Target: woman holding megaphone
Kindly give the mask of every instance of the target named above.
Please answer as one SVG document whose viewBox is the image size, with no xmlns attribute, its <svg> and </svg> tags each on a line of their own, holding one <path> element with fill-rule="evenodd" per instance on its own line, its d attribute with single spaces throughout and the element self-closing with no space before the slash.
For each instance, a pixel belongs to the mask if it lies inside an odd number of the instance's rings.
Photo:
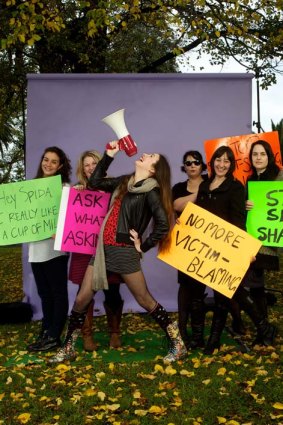
<svg viewBox="0 0 283 425">
<path fill-rule="evenodd" d="M 111 178 L 106 177 L 107 171 L 119 149 L 119 141 L 112 141 L 106 148 L 106 152 L 98 164 L 89 180 L 89 185 L 103 191 L 112 193 L 111 205 L 101 229 L 94 265 L 94 276 L 92 287 L 83 284 L 77 296 L 73 307 L 65 340 L 63 346 L 49 362 L 55 363 L 75 357 L 74 345 L 79 332 L 84 322 L 87 309 L 96 291 L 100 289 L 108 289 L 107 274 L 111 272 L 118 272 L 139 304 L 146 310 L 164 331 L 170 342 L 169 353 L 165 356 L 164 361 L 171 362 L 181 359 L 186 356 L 187 351 L 179 332 L 177 322 L 172 322 L 166 311 L 153 297 L 149 291 L 141 268 L 140 261 L 142 254 L 158 244 L 160 251 L 166 250 L 169 245 L 169 232 L 173 214 L 171 195 L 171 175 L 169 163 L 163 155 L 157 153 L 149 154 L 143 154 L 135 163 L 135 169 L 134 174 Z M 153 227 L 148 236 L 143 240 L 141 238 L 151 220 L 153 221 Z"/>
</svg>

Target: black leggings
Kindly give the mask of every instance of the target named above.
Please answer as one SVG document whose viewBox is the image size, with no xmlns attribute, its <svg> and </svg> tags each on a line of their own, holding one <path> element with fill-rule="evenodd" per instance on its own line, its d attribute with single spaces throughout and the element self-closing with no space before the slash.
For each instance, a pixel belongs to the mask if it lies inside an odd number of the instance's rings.
<svg viewBox="0 0 283 425">
<path fill-rule="evenodd" d="M 68 313 L 68 295 L 67 284 L 68 280 L 67 273 L 68 255 L 62 255 L 60 256 L 45 262 L 35 263 L 31 263 L 31 267 L 33 272 L 38 293 L 41 300 L 43 316 L 42 321 L 42 329 L 47 330 L 49 335 L 54 338 L 59 338 L 64 328 Z"/>
</svg>

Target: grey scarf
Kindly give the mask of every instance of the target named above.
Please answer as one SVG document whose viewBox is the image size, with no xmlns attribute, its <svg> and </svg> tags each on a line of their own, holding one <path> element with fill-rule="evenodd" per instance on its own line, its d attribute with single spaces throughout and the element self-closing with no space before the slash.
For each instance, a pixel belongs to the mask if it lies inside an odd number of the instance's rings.
<svg viewBox="0 0 283 425">
<path fill-rule="evenodd" d="M 92 288 L 95 292 L 101 289 L 109 289 L 105 265 L 105 256 L 104 251 L 103 236 L 105 225 L 112 210 L 114 202 L 116 198 L 118 193 L 118 189 L 116 189 L 113 194 L 111 199 L 110 206 L 109 210 L 104 220 L 100 230 L 94 263 L 93 276 Z M 150 191 L 156 187 L 159 187 L 158 182 L 153 178 L 148 178 L 143 181 L 142 185 L 138 186 L 134 186 L 134 176 L 131 176 L 128 182 L 128 192 L 133 193 L 145 193 Z"/>
</svg>

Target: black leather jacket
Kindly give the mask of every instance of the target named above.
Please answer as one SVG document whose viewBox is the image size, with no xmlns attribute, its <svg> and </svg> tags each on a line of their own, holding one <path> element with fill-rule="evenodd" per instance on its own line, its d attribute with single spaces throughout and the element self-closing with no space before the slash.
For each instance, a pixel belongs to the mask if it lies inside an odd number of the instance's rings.
<svg viewBox="0 0 283 425">
<path fill-rule="evenodd" d="M 134 244 L 130 239 L 129 230 L 133 229 L 138 233 L 140 239 L 146 229 L 151 219 L 153 219 L 153 228 L 141 245 L 142 252 L 146 252 L 153 247 L 169 233 L 169 225 L 166 213 L 162 205 L 160 197 L 160 192 L 157 187 L 152 190 L 144 193 L 135 193 L 127 192 L 122 200 L 121 207 L 119 214 L 116 238 L 117 242 L 121 243 Z M 89 180 L 89 186 L 107 192 L 113 193 L 115 189 L 119 186 L 126 176 L 114 177 L 105 178 L 107 170 L 114 159 L 105 154 L 99 162 Z M 141 186 L 144 180 L 138 182 L 135 186 Z"/>
</svg>

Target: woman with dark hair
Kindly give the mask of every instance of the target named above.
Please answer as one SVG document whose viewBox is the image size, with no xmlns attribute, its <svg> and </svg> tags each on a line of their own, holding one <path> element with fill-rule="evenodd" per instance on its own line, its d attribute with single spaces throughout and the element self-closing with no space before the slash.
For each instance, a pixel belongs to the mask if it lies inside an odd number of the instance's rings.
<svg viewBox="0 0 283 425">
<path fill-rule="evenodd" d="M 54 239 L 50 238 L 45 240 L 29 243 L 29 260 L 33 273 L 38 293 L 41 301 L 43 314 L 41 330 L 39 335 L 35 342 L 27 346 L 28 351 L 47 351 L 56 348 L 60 346 L 60 336 L 62 332 L 67 318 L 68 310 L 68 297 L 67 284 L 68 280 L 67 275 L 68 257 L 67 253 L 54 250 Z M 36 178 L 46 178 L 57 175 L 61 175 L 63 185 L 67 185 L 70 183 L 71 165 L 69 159 L 61 149 L 57 147 L 47 147 L 40 160 L 39 166 L 37 171 Z"/>
<path fill-rule="evenodd" d="M 109 347 L 118 348 L 121 346 L 120 331 L 120 324 L 122 315 L 123 303 L 120 293 L 120 289 L 121 277 L 117 274 L 112 274 L 108 279 L 109 284 L 109 289 L 104 291 L 105 299 L 104 306 L 106 313 L 110 337 Z M 70 262 L 69 273 L 69 280 L 76 284 L 82 285 L 83 279 L 90 279 L 90 285 L 92 281 L 94 257 L 90 254 L 72 253 Z M 78 181 L 75 187 L 78 190 L 89 189 L 89 179 L 101 158 L 101 154 L 94 150 L 82 152 L 78 161 L 76 174 Z M 97 346 L 93 338 L 93 319 L 94 299 L 89 304 L 84 324 L 82 328 L 82 332 L 83 346 L 86 351 L 95 351 Z"/>
<path fill-rule="evenodd" d="M 235 168 L 235 158 L 233 152 L 229 146 L 220 146 L 213 154 L 210 162 L 211 174 L 208 180 L 201 183 L 199 187 L 196 204 L 232 224 L 244 230 L 246 218 L 245 207 L 245 191 L 244 187 L 233 175 Z M 204 352 L 206 354 L 212 354 L 215 349 L 219 350 L 222 332 L 225 326 L 229 310 L 231 310 L 231 300 L 214 289 L 215 306 L 210 333 Z M 274 327 L 265 320 L 264 322 L 261 315 L 252 299 L 249 297 L 249 293 L 241 283 L 232 299 L 240 304 L 243 309 L 250 317 L 257 329 L 258 334 L 268 341 Z M 200 321 L 204 329 L 204 321 L 205 317 L 204 314 Z M 202 285 L 203 294 L 206 286 Z M 200 310 L 200 319 L 203 310 Z"/>
<path fill-rule="evenodd" d="M 179 285 L 178 294 L 178 320 L 180 333 L 187 349 L 193 349 L 205 346 L 204 345 L 202 323 L 202 319 L 203 311 L 200 318 L 199 312 L 204 306 L 202 296 L 203 296 L 202 287 L 195 279 L 178 270 L 178 281 Z M 180 169 L 187 174 L 187 179 L 174 185 L 172 189 L 173 206 L 178 218 L 185 208 L 188 202 L 195 202 L 197 197 L 199 186 L 208 176 L 204 173 L 207 168 L 203 160 L 201 153 L 195 150 L 189 150 L 183 156 L 183 164 Z M 190 341 L 187 329 L 188 318 L 191 313 L 191 321 L 192 337 Z"/>
<path fill-rule="evenodd" d="M 165 332 L 170 342 L 169 352 L 163 360 L 170 362 L 180 359 L 186 356 L 187 351 L 181 338 L 177 324 L 171 320 L 166 311 L 153 297 L 149 291 L 140 264 L 141 255 L 158 244 L 160 250 L 166 250 L 170 244 L 169 232 L 173 213 L 171 196 L 170 169 L 167 159 L 162 154 L 143 154 L 135 163 L 135 172 L 130 175 L 125 175 L 114 178 L 105 178 L 108 169 L 119 149 L 118 141 L 114 141 L 106 151 L 103 157 L 96 167 L 89 181 L 91 186 L 103 191 L 112 193 L 111 206 L 101 229 L 94 265 L 94 276 L 92 286 L 83 283 L 74 303 L 64 344 L 55 356 L 50 359 L 51 364 L 74 358 L 75 354 L 74 348 L 76 339 L 84 321 L 88 305 L 94 295 L 94 291 L 108 288 L 107 273 L 112 272 L 119 273 L 138 303 L 146 310 Z M 153 228 L 148 236 L 142 241 L 142 236 L 152 218 Z"/>
<path fill-rule="evenodd" d="M 249 158 L 252 170 L 252 175 L 248 179 L 248 181 L 265 181 L 282 180 L 283 173 L 282 171 L 276 163 L 274 154 L 269 143 L 263 140 L 258 140 L 252 144 L 249 154 Z"/>
<path fill-rule="evenodd" d="M 267 302 L 265 290 L 264 275 L 264 270 L 266 269 L 279 270 L 279 259 L 276 250 L 269 247 L 262 247 L 259 253 L 256 257 L 256 261 L 252 263 L 245 277 L 244 282 L 245 287 L 249 288 L 251 298 L 253 299 L 262 315 L 263 320 L 268 318 Z M 269 143 L 263 140 L 258 140 L 252 144 L 249 154 L 250 164 L 251 162 L 252 173 L 247 182 L 254 181 L 270 181 L 283 180 L 283 170 L 280 170 L 276 163 L 274 154 Z M 253 343 L 254 344 L 266 345 L 273 343 L 276 333 L 276 329 L 274 326 L 274 335 L 266 341 L 259 333 Z M 253 201 L 249 199 L 246 202 L 246 208 L 248 211 L 252 209 L 254 205 Z M 263 256 L 263 253 L 264 252 L 269 253 Z"/>
</svg>

